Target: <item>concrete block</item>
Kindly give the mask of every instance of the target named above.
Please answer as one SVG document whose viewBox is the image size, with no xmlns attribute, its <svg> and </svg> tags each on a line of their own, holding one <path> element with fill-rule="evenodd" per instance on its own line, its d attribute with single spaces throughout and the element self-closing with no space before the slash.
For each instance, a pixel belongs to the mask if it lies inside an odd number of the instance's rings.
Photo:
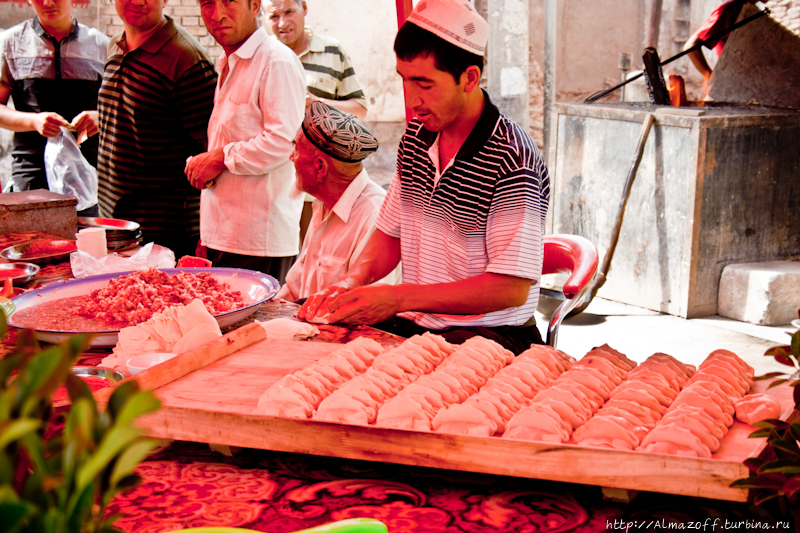
<svg viewBox="0 0 800 533">
<path fill-rule="evenodd" d="M 800 306 L 800 261 L 776 261 L 770 262 L 731 264 L 723 269 L 719 286 L 718 315 L 754 324 L 771 326 L 787 324 L 798 317 Z"/>
</svg>

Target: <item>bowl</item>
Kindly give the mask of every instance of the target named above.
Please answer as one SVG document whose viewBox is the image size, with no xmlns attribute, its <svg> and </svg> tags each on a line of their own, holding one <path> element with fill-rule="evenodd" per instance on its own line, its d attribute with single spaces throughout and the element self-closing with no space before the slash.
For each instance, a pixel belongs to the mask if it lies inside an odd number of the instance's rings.
<svg viewBox="0 0 800 533">
<path fill-rule="evenodd" d="M 0 263 L 0 286 L 7 278 L 11 279 L 13 284 L 16 285 L 28 282 L 39 272 L 40 267 L 31 263 L 13 262 L 11 263 Z"/>
<path fill-rule="evenodd" d="M 104 367 L 84 366 L 75 366 L 70 369 L 72 373 L 78 376 L 91 376 L 103 378 L 113 384 L 127 377 L 122 373 L 113 369 Z"/>
<path fill-rule="evenodd" d="M 167 361 L 177 356 L 179 354 L 171 353 L 148 353 L 133 357 L 127 361 L 127 365 L 130 375 L 134 375 L 147 369 Z"/>
</svg>

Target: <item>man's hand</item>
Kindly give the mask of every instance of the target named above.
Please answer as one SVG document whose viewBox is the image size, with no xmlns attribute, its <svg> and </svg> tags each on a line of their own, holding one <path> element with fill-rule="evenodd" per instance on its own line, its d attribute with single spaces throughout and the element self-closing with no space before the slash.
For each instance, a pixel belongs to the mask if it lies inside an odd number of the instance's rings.
<svg viewBox="0 0 800 533">
<path fill-rule="evenodd" d="M 99 116 L 98 111 L 94 110 L 81 112 L 73 119 L 71 126 L 78 131 L 78 144 L 82 144 L 89 137 L 98 133 L 99 131 L 98 126 Z"/>
<path fill-rule="evenodd" d="M 305 100 L 305 110 L 307 111 L 310 105 L 313 101 L 317 100 L 317 98 L 310 93 L 306 91 Z"/>
<path fill-rule="evenodd" d="M 54 112 L 42 112 L 40 113 L 35 113 L 32 118 L 32 126 L 39 134 L 45 137 L 53 137 L 61 133 L 60 126 L 70 127 L 70 123 L 60 115 Z"/>
<path fill-rule="evenodd" d="M 192 186 L 200 190 L 206 188 L 208 183 L 216 178 L 226 167 L 224 161 L 224 153 L 222 147 L 216 150 L 189 157 L 186 164 L 185 173 Z"/>
<path fill-rule="evenodd" d="M 329 323 L 343 323 L 363 325 L 368 325 L 380 323 L 397 314 L 400 310 L 396 286 L 384 284 L 379 284 L 357 288 L 335 297 L 328 302 L 327 307 L 330 313 L 328 317 Z"/>
<path fill-rule="evenodd" d="M 357 285 L 346 278 L 313 295 L 309 296 L 299 310 L 297 315 L 300 320 L 307 320 L 318 316 L 321 317 L 328 314 L 328 305 L 331 300 L 351 290 Z"/>
</svg>

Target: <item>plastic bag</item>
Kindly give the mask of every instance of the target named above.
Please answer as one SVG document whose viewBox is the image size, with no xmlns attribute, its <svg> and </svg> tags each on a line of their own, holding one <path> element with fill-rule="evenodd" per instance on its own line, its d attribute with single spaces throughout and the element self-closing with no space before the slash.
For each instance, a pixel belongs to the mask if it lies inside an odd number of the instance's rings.
<svg viewBox="0 0 800 533">
<path fill-rule="evenodd" d="M 78 201 L 77 208 L 78 212 L 97 204 L 98 199 L 98 178 L 96 169 L 84 158 L 75 139 L 66 127 L 62 126 L 61 133 L 53 137 L 48 138 L 44 154 L 45 168 L 49 191 L 74 196 Z"/>
<path fill-rule="evenodd" d="M 70 254 L 70 260 L 73 276 L 78 279 L 90 276 L 120 272 L 126 272 L 144 270 L 151 268 L 172 268 L 176 265 L 174 252 L 168 248 L 150 242 L 128 258 L 115 253 L 110 254 L 98 259 L 85 252 L 77 251 Z"/>
</svg>

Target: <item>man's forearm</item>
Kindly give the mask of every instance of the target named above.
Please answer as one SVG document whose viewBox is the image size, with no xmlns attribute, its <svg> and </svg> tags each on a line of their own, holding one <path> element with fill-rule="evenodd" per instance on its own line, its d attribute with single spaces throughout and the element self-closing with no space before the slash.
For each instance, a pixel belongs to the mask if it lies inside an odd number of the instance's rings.
<svg viewBox="0 0 800 533">
<path fill-rule="evenodd" d="M 16 132 L 22 132 L 35 131 L 36 129 L 33 121 L 34 117 L 33 113 L 22 112 L 10 108 L 4 104 L 0 104 L 0 126 L 1 128 Z"/>
<path fill-rule="evenodd" d="M 376 228 L 366 245 L 345 277 L 349 286 L 354 287 L 371 284 L 381 279 L 394 270 L 400 260 L 400 253 L 399 240 L 389 236 Z"/>
<path fill-rule="evenodd" d="M 322 101 L 330 106 L 355 116 L 360 120 L 363 121 L 367 114 L 367 109 L 354 99 L 342 100 L 332 100 L 321 98 L 315 98 L 318 100 Z"/>
<path fill-rule="evenodd" d="M 491 273 L 485 273 L 477 276 L 456 282 L 425 285 L 402 284 L 395 287 L 398 306 L 398 312 L 409 311 L 416 311 L 445 314 L 469 315 L 486 313 L 523 305 L 527 300 L 531 283 L 530 279 Z"/>
</svg>

